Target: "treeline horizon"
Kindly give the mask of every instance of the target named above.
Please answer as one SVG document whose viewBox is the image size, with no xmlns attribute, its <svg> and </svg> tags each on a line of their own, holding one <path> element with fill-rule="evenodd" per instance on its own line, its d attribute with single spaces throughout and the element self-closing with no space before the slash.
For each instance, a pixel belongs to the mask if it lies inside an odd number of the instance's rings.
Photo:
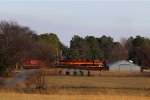
<svg viewBox="0 0 150 100">
<path fill-rule="evenodd" d="M 150 69 L 150 39 L 145 37 L 139 36 L 127 38 L 122 38 L 120 42 L 115 42 L 113 38 L 109 36 L 104 35 L 100 37 L 91 36 L 81 37 L 78 35 L 74 35 L 70 41 L 70 46 L 68 47 L 63 44 L 55 33 L 44 33 L 39 35 L 28 27 L 20 25 L 16 22 L 10 21 L 1 21 L 0 24 L 0 75 L 2 75 L 12 70 L 17 67 L 20 67 L 22 63 L 24 60 L 35 59 L 46 61 L 47 65 L 47 66 L 51 66 L 57 60 L 63 59 L 64 60 L 100 60 L 104 62 L 106 64 L 114 62 L 120 60 L 131 60 L 136 64 L 140 65 L 142 67 L 149 67 Z"/>
<path fill-rule="evenodd" d="M 72 40 L 70 42 L 69 52 L 68 59 L 78 59 L 76 60 L 83 59 L 100 60 L 104 61 L 107 63 L 111 63 L 120 60 L 131 60 L 135 63 L 139 65 L 145 66 L 149 66 L 149 57 L 148 57 L 150 54 L 149 49 L 150 51 L 150 39 L 145 37 L 137 36 L 134 39 L 133 37 L 127 38 L 122 38 L 121 41 L 117 42 L 114 42 L 113 38 L 109 36 L 106 36 L 104 35 L 100 37 L 88 36 L 84 37 L 84 38 L 77 35 L 72 36 Z"/>
</svg>

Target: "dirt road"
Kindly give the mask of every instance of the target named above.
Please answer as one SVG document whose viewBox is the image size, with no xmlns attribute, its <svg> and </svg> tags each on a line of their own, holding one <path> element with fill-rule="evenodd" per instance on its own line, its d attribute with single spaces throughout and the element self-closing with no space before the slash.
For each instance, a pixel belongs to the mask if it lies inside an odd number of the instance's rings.
<svg viewBox="0 0 150 100">
<path fill-rule="evenodd" d="M 19 87 L 20 86 L 25 87 L 25 83 L 28 78 L 34 73 L 39 70 L 35 69 L 29 69 L 27 70 L 21 70 L 20 73 L 16 74 L 15 76 L 8 80 L 4 83 L 3 87 L 17 86 Z"/>
</svg>

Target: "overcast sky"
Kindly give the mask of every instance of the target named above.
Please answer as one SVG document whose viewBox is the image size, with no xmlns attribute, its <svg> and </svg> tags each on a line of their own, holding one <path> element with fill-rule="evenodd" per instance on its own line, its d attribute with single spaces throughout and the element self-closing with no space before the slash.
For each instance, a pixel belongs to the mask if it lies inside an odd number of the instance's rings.
<svg viewBox="0 0 150 100">
<path fill-rule="evenodd" d="M 19 0 L 0 0 L 0 20 L 16 21 L 21 25 L 28 26 L 33 30 L 35 30 L 38 34 L 47 33 L 52 33 L 50 32 L 57 34 L 61 41 L 63 43 L 69 46 L 69 40 L 70 42 L 72 36 L 75 35 L 79 35 L 83 37 L 92 35 L 97 37 L 101 37 L 103 35 L 109 36 L 113 37 L 115 41 L 119 41 L 122 37 L 127 37 L 139 35 L 146 37 L 150 37 L 150 1 L 135 1 L 137 0 L 131 1 L 122 1 L 124 0 L 118 1 L 111 0 L 103 1 L 96 1 L 88 0 L 90 1 L 82 0 L 75 1 L 73 0 L 69 1 L 61 0 L 54 1 L 50 0 Z"/>
</svg>

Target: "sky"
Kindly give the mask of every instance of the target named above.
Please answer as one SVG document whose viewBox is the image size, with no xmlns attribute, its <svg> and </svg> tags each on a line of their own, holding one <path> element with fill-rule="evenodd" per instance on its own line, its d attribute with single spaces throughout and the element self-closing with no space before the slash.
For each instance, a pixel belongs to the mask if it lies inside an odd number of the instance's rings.
<svg viewBox="0 0 150 100">
<path fill-rule="evenodd" d="M 141 0 L 143 1 L 137 0 L 126 0 L 128 1 L 122 0 L 121 1 L 115 0 L 60 0 L 0 0 L 0 20 L 15 21 L 19 24 L 24 26 L 28 26 L 33 30 L 37 32 L 37 34 L 50 33 L 56 33 L 59 38 L 61 42 L 68 46 L 70 41 L 73 36 L 74 35 L 78 35 L 82 37 L 89 36 L 101 37 L 103 35 L 110 36 L 115 39 L 113 40 L 116 41 L 120 41 L 121 38 L 127 38 L 131 36 L 135 37 L 136 36 L 138 35 L 150 38 L 150 1 L 146 0 Z"/>
</svg>

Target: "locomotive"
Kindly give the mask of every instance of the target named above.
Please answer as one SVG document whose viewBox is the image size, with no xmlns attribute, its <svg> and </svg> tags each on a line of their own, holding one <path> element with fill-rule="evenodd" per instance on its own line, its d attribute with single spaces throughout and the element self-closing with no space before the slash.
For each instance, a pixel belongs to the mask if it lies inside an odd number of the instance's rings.
<svg viewBox="0 0 150 100">
<path fill-rule="evenodd" d="M 79 66 L 96 66 L 103 67 L 103 62 L 99 61 L 85 60 L 60 60 L 59 63 L 59 65 L 68 66 L 66 65 Z"/>
<path fill-rule="evenodd" d="M 58 66 L 59 67 L 64 68 L 75 69 L 79 69 L 94 70 L 102 70 L 104 67 L 104 65 L 102 61 L 94 60 L 96 61 L 92 60 L 60 60 Z"/>
<path fill-rule="evenodd" d="M 53 65 L 54 67 L 63 68 L 75 69 L 79 69 L 94 70 L 100 70 L 104 68 L 103 62 L 102 61 L 94 60 L 96 61 L 92 60 L 61 60 L 57 61 L 57 63 Z M 28 69 L 36 69 L 40 68 L 44 66 L 46 66 L 46 61 L 38 60 L 27 60 L 23 62 L 23 68 Z"/>
<path fill-rule="evenodd" d="M 22 65 L 24 69 L 37 69 L 42 67 L 45 66 L 45 62 L 40 60 L 36 60 L 32 59 L 33 60 L 27 60 L 23 61 Z"/>
</svg>

